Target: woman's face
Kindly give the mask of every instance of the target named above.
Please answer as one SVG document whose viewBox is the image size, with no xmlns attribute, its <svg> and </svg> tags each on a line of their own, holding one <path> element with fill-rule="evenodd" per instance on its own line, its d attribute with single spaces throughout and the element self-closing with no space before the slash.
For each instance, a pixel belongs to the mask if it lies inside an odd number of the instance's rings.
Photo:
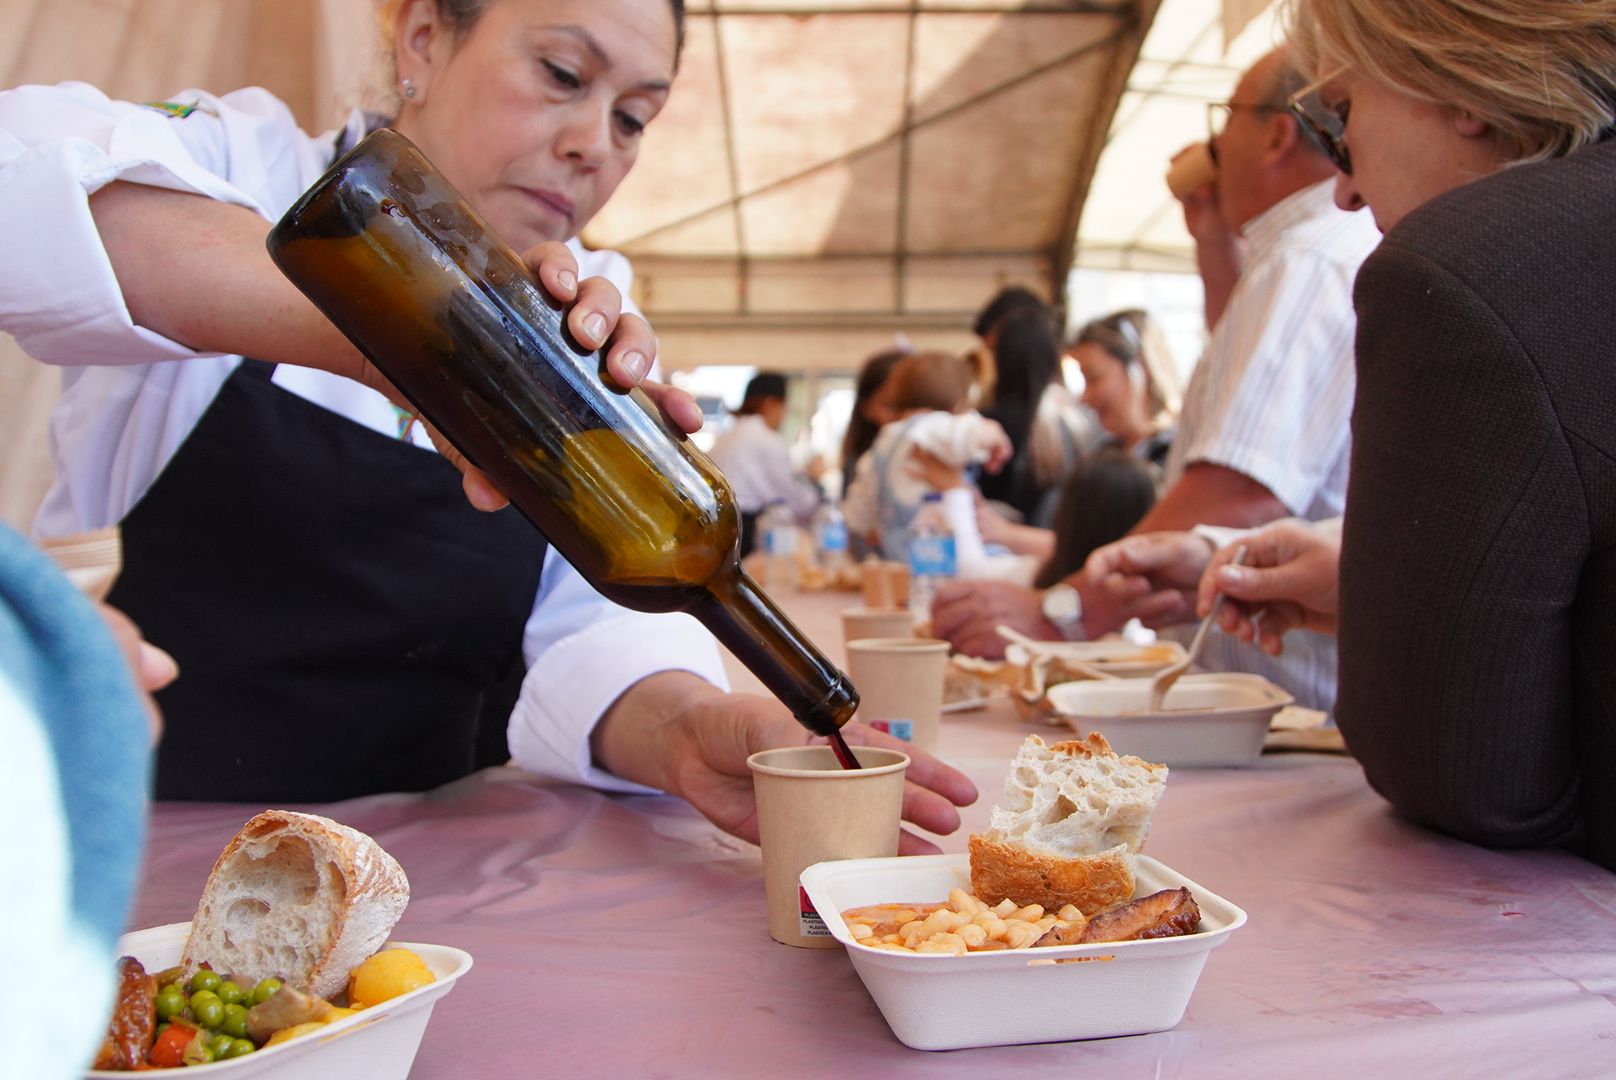
<svg viewBox="0 0 1616 1080">
<path fill-rule="evenodd" d="M 1113 435 L 1124 437 L 1132 434 L 1131 428 L 1143 420 L 1143 390 L 1129 378 L 1127 366 L 1096 342 L 1084 342 L 1071 351 L 1080 368 L 1085 381 L 1081 401 L 1095 413 L 1102 426 Z"/>
<path fill-rule="evenodd" d="M 676 28 L 669 0 L 494 0 L 460 42 L 437 18 L 433 0 L 408 0 L 401 22 L 397 71 L 417 88 L 395 123 L 518 252 L 545 240 L 565 240 L 575 236 L 607 201 L 636 160 L 642 131 L 664 105 L 675 70 Z"/>
<path fill-rule="evenodd" d="M 1394 227 L 1405 215 L 1435 197 L 1495 171 L 1505 163 L 1488 126 L 1454 109 L 1421 101 L 1349 70 L 1326 83 L 1319 93 L 1322 104 L 1345 120 L 1345 137 L 1353 169 L 1352 175 L 1338 174 L 1335 195 L 1338 206 L 1349 211 L 1368 206 L 1382 233 Z"/>
</svg>

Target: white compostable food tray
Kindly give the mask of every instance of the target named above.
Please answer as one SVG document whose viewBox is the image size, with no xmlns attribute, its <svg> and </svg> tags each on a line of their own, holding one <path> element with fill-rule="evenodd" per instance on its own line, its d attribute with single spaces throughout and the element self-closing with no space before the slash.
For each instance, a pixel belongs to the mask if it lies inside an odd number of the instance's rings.
<svg viewBox="0 0 1616 1080">
<path fill-rule="evenodd" d="M 915 1049 L 929 1050 L 1060 1041 L 1139 1034 L 1169 1029 L 1181 1020 L 1209 952 L 1246 922 L 1246 912 L 1153 859 L 1140 855 L 1136 869 L 1136 897 L 1168 888 L 1189 887 L 1202 913 L 1201 932 L 1179 937 L 1090 945 L 1061 946 L 950 955 L 901 953 L 855 945 L 840 912 L 869 904 L 945 901 L 952 887 L 970 891 L 969 857 L 962 854 L 823 862 L 806 868 L 800 880 L 829 931 L 845 946 L 859 976 L 898 1040 Z"/>
<path fill-rule="evenodd" d="M 1151 679 L 1095 680 L 1060 684 L 1049 689 L 1046 696 L 1057 718 L 1083 735 L 1095 730 L 1102 733 L 1116 752 L 1175 767 L 1251 765 L 1258 760 L 1273 716 L 1294 701 L 1289 693 L 1261 676 L 1243 673 L 1202 673 L 1183 675 L 1168 692 L 1161 712 L 1147 712 Z"/>
<path fill-rule="evenodd" d="M 188 1068 L 158 1070 L 178 1078 L 219 1077 L 231 1080 L 305 1080 L 309 1077 L 355 1076 L 373 1080 L 406 1080 L 434 1005 L 473 964 L 470 954 L 449 946 L 390 941 L 383 948 L 404 947 L 417 953 L 436 977 L 436 981 L 288 1042 L 238 1058 Z M 123 935 L 118 944 L 118 955 L 136 957 L 151 975 L 178 964 L 191 926 L 188 922 L 155 927 Z M 114 1080 L 129 1077 L 129 1073 L 90 1069 L 87 1077 Z"/>
</svg>

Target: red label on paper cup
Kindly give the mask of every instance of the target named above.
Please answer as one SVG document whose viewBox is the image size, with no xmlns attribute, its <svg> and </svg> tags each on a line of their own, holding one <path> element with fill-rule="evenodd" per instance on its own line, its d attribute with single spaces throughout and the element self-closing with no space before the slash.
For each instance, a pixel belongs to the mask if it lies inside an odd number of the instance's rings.
<svg viewBox="0 0 1616 1080">
<path fill-rule="evenodd" d="M 805 889 L 799 884 L 799 931 L 803 936 L 822 937 L 831 936 L 830 932 L 812 904 Z"/>
<path fill-rule="evenodd" d="M 912 742 L 914 738 L 914 722 L 907 719 L 881 719 L 869 722 L 872 728 L 885 732 L 900 740 Z"/>
</svg>

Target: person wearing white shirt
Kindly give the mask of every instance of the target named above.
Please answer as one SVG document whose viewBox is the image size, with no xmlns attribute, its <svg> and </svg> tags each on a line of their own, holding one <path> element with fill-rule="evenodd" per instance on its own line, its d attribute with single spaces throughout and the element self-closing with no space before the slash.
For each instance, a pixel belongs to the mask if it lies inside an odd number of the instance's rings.
<svg viewBox="0 0 1616 1080">
<path fill-rule="evenodd" d="M 774 372 L 759 372 L 748 382 L 732 426 L 715 440 L 709 454 L 731 484 L 742 519 L 740 555 L 748 555 L 755 545 L 757 518 L 768 505 L 783 502 L 796 521 L 805 523 L 823 497 L 816 483 L 793 470 L 788 447 L 780 432 L 786 413 L 787 384 L 784 376 Z"/>
<path fill-rule="evenodd" d="M 1336 210 L 1331 195 L 1333 165 L 1287 111 L 1285 98 L 1302 84 L 1282 50 L 1260 59 L 1241 79 L 1230 101 L 1219 106 L 1228 119 L 1212 145 L 1220 167 L 1215 191 L 1204 189 L 1185 200 L 1203 274 L 1211 339 L 1190 381 L 1166 472 L 1166 492 L 1133 532 L 1185 530 L 1198 524 L 1249 527 L 1290 515 L 1319 520 L 1342 513 L 1350 452 L 1350 413 L 1354 390 L 1352 281 L 1380 237 L 1369 215 Z M 1002 654 L 999 622 L 1043 638 L 1098 636 L 1122 624 L 1123 609 L 1101 582 L 1081 572 L 1043 593 L 997 585 L 947 586 L 939 592 L 933 627 L 961 649 L 986 655 Z M 1276 659 L 1227 638 L 1210 639 L 1200 661 L 1212 669 L 1255 671 L 1282 685 L 1307 706 L 1329 709 L 1335 694 L 1335 642 L 1320 635 L 1299 634 L 1288 641 L 1284 656 Z"/>
<path fill-rule="evenodd" d="M 726 694 L 715 643 L 685 616 L 630 613 L 603 600 L 511 510 L 480 514 L 504 501 L 474 469 L 463 480 L 377 388 L 391 389 L 271 264 L 263 246 L 269 223 L 375 120 L 355 115 L 340 133 L 305 136 L 282 103 L 257 88 L 221 96 L 190 90 L 162 109 L 112 101 L 84 84 L 23 88 L 0 95 L 0 215 L 20 257 L 0 265 L 0 325 L 37 358 L 65 367 L 64 396 L 51 425 L 59 472 L 35 530 L 43 536 L 120 522 L 127 565 L 113 596 L 185 672 L 161 699 L 168 725 L 158 758 L 158 795 L 178 798 L 333 799 L 375 790 L 427 788 L 477 767 L 477 726 L 509 689 L 508 749 L 518 763 L 544 776 L 630 790 L 660 788 L 686 797 L 719 826 L 754 839 L 746 751 L 808 738 L 776 703 Z M 389 4 L 400 111 L 390 124 L 417 143 L 568 309 L 568 327 L 582 345 L 602 348 L 617 382 L 638 384 L 655 359 L 655 336 L 621 299 L 630 279 L 621 256 L 583 251 L 573 239 L 629 171 L 643 130 L 665 102 L 683 34 L 682 6 L 662 0 L 462 4 L 408 0 Z M 911 820 L 947 832 L 974 791 L 955 771 L 923 759 Z M 693 402 L 666 387 L 647 385 L 671 420 L 690 431 L 700 424 Z M 851 741 L 881 741 L 858 728 Z"/>
</svg>

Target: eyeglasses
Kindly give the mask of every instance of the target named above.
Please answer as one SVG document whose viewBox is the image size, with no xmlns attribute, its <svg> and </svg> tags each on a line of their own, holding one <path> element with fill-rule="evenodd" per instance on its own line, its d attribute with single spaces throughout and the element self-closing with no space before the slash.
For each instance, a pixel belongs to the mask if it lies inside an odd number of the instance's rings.
<svg viewBox="0 0 1616 1080">
<path fill-rule="evenodd" d="M 1265 103 L 1257 103 L 1226 101 L 1225 102 L 1207 102 L 1207 120 L 1209 136 L 1214 139 L 1221 135 L 1235 111 L 1245 109 L 1260 113 L 1283 113 L 1286 107 Z"/>
<path fill-rule="evenodd" d="M 1338 76 L 1339 72 L 1306 87 L 1292 95 L 1287 102 L 1288 110 L 1298 121 L 1302 129 L 1325 154 L 1336 168 L 1349 176 L 1352 172 L 1352 163 L 1344 132 L 1345 120 L 1338 112 L 1325 106 L 1320 95 L 1321 88 Z"/>
</svg>

